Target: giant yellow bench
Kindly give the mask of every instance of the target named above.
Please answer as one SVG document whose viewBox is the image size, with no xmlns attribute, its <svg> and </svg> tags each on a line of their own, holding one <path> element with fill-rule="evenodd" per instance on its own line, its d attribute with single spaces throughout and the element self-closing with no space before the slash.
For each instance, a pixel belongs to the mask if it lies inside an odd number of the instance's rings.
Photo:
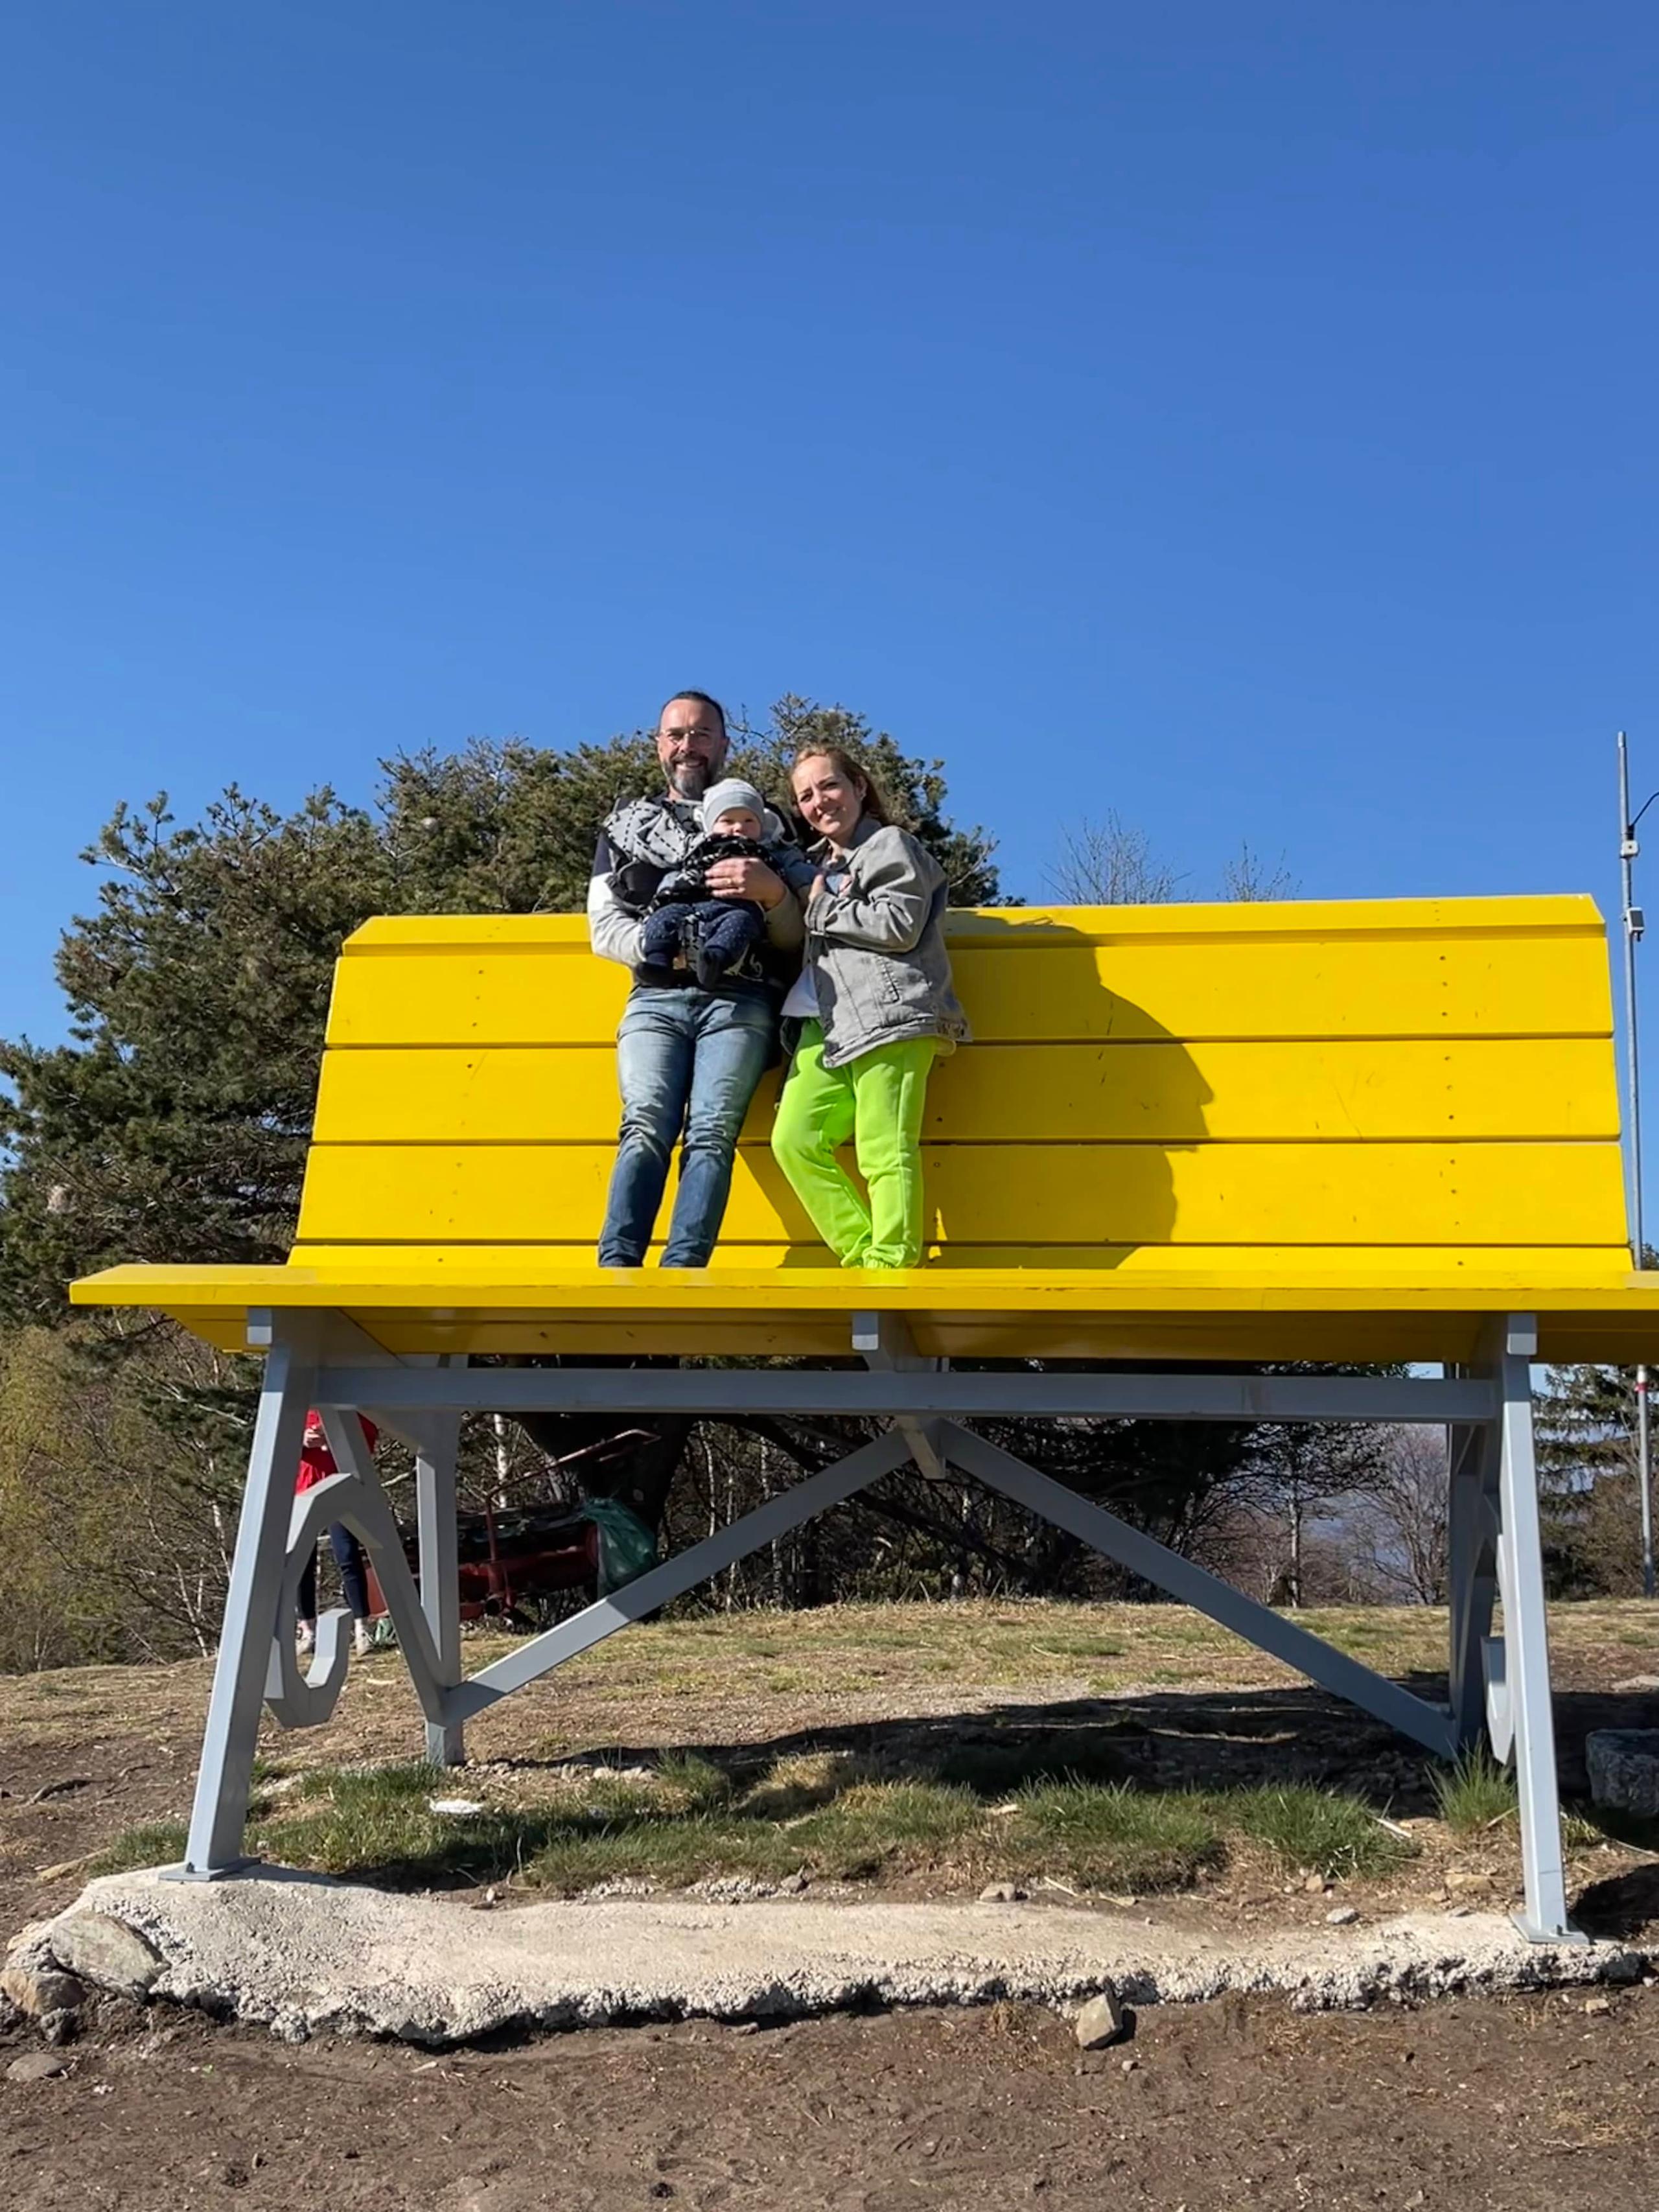
<svg viewBox="0 0 1659 2212">
<path fill-rule="evenodd" d="M 377 919 L 346 942 L 338 967 L 296 1242 L 283 1267 L 116 1267 L 74 1285 L 76 1301 L 160 1308 L 214 1344 L 270 1352 L 186 1868 L 207 1874 L 236 1864 L 260 1696 L 297 1724 L 331 1711 L 348 1662 L 334 1622 L 305 1676 L 282 1634 L 303 1554 L 328 1520 L 349 1520 L 375 1553 L 439 1757 L 459 1758 L 465 1717 L 902 1461 L 955 1465 L 1008 1492 L 1441 1752 L 1484 1729 L 1519 1763 L 1530 1932 L 1565 1931 L 1531 1437 L 1531 1361 L 1653 1358 L 1659 1351 L 1659 1278 L 1633 1270 L 1625 1214 L 1605 931 L 1587 897 L 964 912 L 949 924 L 957 979 L 976 1039 L 933 1077 L 925 1144 L 934 1243 L 924 1268 L 874 1276 L 827 1265 L 766 1147 L 776 1077 L 766 1078 L 744 1133 L 722 1244 L 706 1274 L 605 1273 L 592 1264 L 617 1117 L 612 1040 L 628 978 L 588 953 L 584 923 L 568 916 Z M 1451 1690 L 1439 1706 L 1384 1681 L 990 1444 L 967 1424 L 1007 1412 L 1179 1418 L 1443 1420 L 1453 1431 Z M 876 1443 L 464 1683 L 452 1591 L 453 1437 L 463 1410 L 854 1411 L 890 1419 Z M 368 1409 L 416 1445 L 423 1570 L 417 1595 L 379 1491 L 342 1418 Z M 306 1403 L 325 1407 L 343 1473 L 290 1510 L 287 1486 Z M 1434 1363 L 1440 1376 L 1261 1376 L 1240 1363 Z M 810 1360 L 814 1365 L 622 1370 L 592 1357 L 628 1352 Z M 469 1359 L 556 1353 L 555 1365 L 474 1368 Z M 1083 1372 L 1034 1370 L 1033 1361 L 1113 1363 Z M 1505 1636 L 1489 1633 L 1501 1583 Z"/>
</svg>

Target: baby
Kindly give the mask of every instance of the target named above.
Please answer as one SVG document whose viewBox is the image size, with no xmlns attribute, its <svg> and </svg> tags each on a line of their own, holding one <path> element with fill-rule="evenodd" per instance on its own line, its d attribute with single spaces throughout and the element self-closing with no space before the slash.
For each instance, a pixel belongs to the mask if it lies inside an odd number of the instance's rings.
<svg viewBox="0 0 1659 2212">
<path fill-rule="evenodd" d="M 753 785 L 729 778 L 711 787 L 701 803 L 702 836 L 661 881 L 644 916 L 642 949 L 647 962 L 665 968 L 681 961 L 694 970 L 699 988 L 710 990 L 766 936 L 765 910 L 754 900 L 711 897 L 706 872 L 718 861 L 747 857 L 759 859 L 777 870 L 785 860 L 785 828 Z"/>
</svg>

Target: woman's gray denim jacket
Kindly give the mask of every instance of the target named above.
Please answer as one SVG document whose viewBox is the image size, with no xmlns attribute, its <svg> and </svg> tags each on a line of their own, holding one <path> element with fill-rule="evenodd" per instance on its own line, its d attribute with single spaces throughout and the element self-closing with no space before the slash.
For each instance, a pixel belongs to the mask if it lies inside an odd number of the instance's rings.
<svg viewBox="0 0 1659 2212">
<path fill-rule="evenodd" d="M 947 895 L 946 879 L 936 860 L 913 837 L 896 826 L 878 824 L 866 815 L 854 830 L 846 860 L 847 878 L 842 890 L 821 891 L 806 906 L 807 959 L 814 970 L 826 1068 L 838 1068 L 882 1046 L 933 1036 L 947 1052 L 970 1036 L 969 1024 L 952 988 L 951 966 L 941 926 Z M 826 840 L 812 850 L 812 859 L 822 868 L 836 859 Z"/>
</svg>

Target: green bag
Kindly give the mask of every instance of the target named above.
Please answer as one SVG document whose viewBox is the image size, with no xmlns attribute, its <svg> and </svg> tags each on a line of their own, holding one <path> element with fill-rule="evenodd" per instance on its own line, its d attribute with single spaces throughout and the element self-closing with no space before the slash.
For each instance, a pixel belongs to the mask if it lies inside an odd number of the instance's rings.
<svg viewBox="0 0 1659 2212">
<path fill-rule="evenodd" d="M 651 1528 L 625 1504 L 611 1498 L 583 1498 L 579 1510 L 598 1528 L 598 1594 L 606 1596 L 659 1563 L 656 1540 Z"/>
</svg>

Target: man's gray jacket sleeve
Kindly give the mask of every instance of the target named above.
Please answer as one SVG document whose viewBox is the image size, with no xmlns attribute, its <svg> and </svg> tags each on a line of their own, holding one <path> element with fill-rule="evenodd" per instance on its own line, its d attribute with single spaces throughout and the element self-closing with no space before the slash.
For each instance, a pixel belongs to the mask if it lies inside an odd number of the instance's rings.
<svg viewBox="0 0 1659 2212">
<path fill-rule="evenodd" d="M 643 921 L 624 906 L 614 890 L 611 872 L 612 857 L 608 840 L 602 837 L 589 887 L 586 908 L 592 950 L 598 955 L 634 969 L 643 961 Z"/>
</svg>

